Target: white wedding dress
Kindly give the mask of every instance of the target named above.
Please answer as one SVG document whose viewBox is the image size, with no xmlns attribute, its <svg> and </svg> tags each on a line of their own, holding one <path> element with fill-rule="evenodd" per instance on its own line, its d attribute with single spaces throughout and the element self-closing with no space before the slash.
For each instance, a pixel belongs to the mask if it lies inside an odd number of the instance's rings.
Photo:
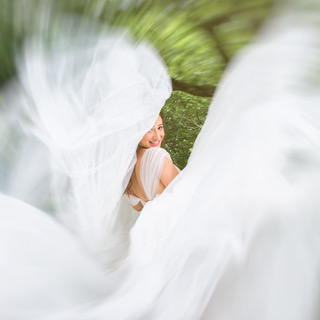
<svg viewBox="0 0 320 320">
<path fill-rule="evenodd" d="M 0 164 L 9 172 L 4 177 L 2 187 L 6 192 L 27 200 L 37 198 L 28 192 L 44 181 L 52 181 L 52 190 L 43 189 L 41 207 L 56 213 L 55 218 L 12 197 L 0 195 L 0 263 L 0 319 L 229 319 L 287 319 L 294 320 L 319 319 L 320 273 L 320 116 L 319 72 L 320 64 L 320 23 L 318 15 L 282 14 L 268 23 L 254 42 L 242 51 L 229 66 L 212 101 L 206 121 L 197 139 L 187 166 L 161 195 L 146 203 L 136 222 L 132 218 L 131 206 L 123 195 L 135 162 L 135 149 L 142 136 L 152 126 L 171 90 L 170 82 L 165 67 L 156 52 L 146 44 L 134 45 L 128 37 L 119 32 L 111 31 L 100 34 L 92 24 L 61 20 L 57 25 L 64 30 L 63 35 L 52 27 L 45 29 L 48 40 L 35 38 L 27 43 L 18 61 L 19 91 L 9 92 L 10 112 L 20 115 L 25 127 L 27 117 L 29 127 L 51 152 L 20 132 L 15 154 L 28 154 L 28 172 L 22 169 L 27 161 Z M 54 35 L 52 42 L 47 45 L 51 30 Z"/>
</svg>

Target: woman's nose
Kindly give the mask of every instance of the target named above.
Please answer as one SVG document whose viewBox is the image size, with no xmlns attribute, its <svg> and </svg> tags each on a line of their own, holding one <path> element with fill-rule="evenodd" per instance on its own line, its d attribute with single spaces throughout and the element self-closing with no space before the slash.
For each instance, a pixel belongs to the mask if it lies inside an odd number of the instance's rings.
<svg viewBox="0 0 320 320">
<path fill-rule="evenodd" d="M 154 130 L 154 137 L 155 139 L 159 139 L 160 137 L 160 132 L 159 134 L 158 130 Z"/>
</svg>

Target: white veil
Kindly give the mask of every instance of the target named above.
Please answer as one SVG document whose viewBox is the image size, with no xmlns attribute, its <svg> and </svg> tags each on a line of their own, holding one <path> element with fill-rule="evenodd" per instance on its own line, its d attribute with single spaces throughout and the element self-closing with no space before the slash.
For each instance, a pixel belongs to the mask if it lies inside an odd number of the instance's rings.
<svg viewBox="0 0 320 320">
<path fill-rule="evenodd" d="M 41 30 L 41 34 L 33 37 L 26 42 L 24 50 L 18 59 L 19 79 L 26 94 L 25 101 L 27 118 L 32 120 L 31 128 L 38 138 L 46 144 L 58 165 L 54 179 L 55 183 L 55 198 L 60 204 L 59 211 L 64 213 L 63 219 L 84 239 L 85 243 L 103 259 L 107 259 L 109 264 L 124 252 L 120 242 L 125 242 L 130 224 L 130 215 L 125 202 L 121 198 L 130 177 L 135 161 L 136 146 L 146 131 L 151 127 L 165 101 L 171 93 L 171 84 L 165 66 L 155 51 L 144 42 L 135 46 L 125 33 L 107 28 L 103 31 L 91 22 L 69 17 L 52 20 Z M 120 215 L 125 210 L 125 215 Z"/>
</svg>

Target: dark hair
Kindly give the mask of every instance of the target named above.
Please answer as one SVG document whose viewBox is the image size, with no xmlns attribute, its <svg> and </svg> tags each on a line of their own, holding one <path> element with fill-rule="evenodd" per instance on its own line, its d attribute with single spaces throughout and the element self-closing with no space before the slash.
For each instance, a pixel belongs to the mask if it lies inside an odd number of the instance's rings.
<svg viewBox="0 0 320 320">
<path fill-rule="evenodd" d="M 162 122 L 164 130 L 166 129 L 165 120 L 162 109 L 159 114 L 161 116 L 162 120 Z M 164 137 L 162 141 L 162 147 L 164 145 L 165 137 Z"/>
<path fill-rule="evenodd" d="M 165 121 L 162 109 L 159 114 L 160 115 L 162 119 L 163 125 L 165 128 Z"/>
<path fill-rule="evenodd" d="M 124 194 L 133 194 L 131 193 L 130 192 L 132 188 L 132 182 L 131 177 L 133 176 L 131 176 L 127 186 L 124 192 Z M 165 123 L 164 116 L 162 110 L 161 110 L 159 114 L 159 115 L 162 119 L 162 123 L 165 130 Z M 138 147 L 137 148 L 138 150 Z"/>
</svg>

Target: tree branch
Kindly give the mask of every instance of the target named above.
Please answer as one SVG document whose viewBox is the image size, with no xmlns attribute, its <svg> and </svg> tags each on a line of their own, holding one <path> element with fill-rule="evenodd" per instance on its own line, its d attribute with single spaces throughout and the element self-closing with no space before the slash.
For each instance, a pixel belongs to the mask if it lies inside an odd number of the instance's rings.
<svg viewBox="0 0 320 320">
<path fill-rule="evenodd" d="M 216 88 L 215 86 L 203 85 L 195 85 L 183 82 L 179 80 L 172 78 L 172 86 L 173 90 L 182 91 L 196 96 L 207 97 L 212 97 L 213 94 Z"/>
</svg>

